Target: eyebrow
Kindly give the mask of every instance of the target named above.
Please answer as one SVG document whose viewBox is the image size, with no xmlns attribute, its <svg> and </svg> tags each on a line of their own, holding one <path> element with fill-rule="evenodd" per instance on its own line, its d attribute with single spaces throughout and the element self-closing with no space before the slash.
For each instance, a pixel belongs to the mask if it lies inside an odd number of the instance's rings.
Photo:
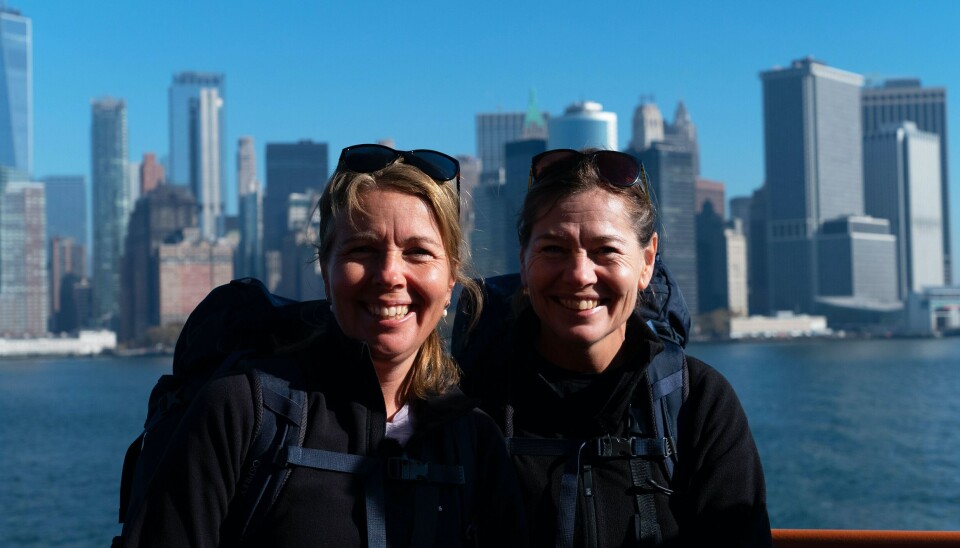
<svg viewBox="0 0 960 548">
<path fill-rule="evenodd" d="M 588 244 L 595 245 L 609 243 L 614 243 L 623 244 L 627 243 L 627 239 L 617 234 L 602 234 L 589 238 L 587 241 Z M 558 233 L 548 232 L 538 236 L 533 241 L 565 242 L 575 239 L 566 234 Z"/>
<path fill-rule="evenodd" d="M 363 231 L 361 232 L 356 232 L 344 238 L 343 243 L 367 243 L 380 241 L 382 239 L 376 234 L 369 231 Z M 402 241 L 402 245 L 426 245 L 430 244 L 442 247 L 442 242 L 432 237 L 417 235 L 409 237 Z"/>
</svg>

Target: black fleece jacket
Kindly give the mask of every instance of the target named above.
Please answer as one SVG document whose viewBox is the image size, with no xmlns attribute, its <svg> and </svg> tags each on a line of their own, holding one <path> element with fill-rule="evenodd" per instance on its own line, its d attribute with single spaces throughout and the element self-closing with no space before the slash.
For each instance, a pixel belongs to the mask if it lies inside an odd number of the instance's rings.
<svg viewBox="0 0 960 548">
<path fill-rule="evenodd" d="M 476 544 L 483 546 L 525 546 L 525 529 L 517 480 L 496 424 L 457 389 L 410 405 L 416 431 L 403 449 L 395 440 L 385 439 L 385 409 L 379 385 L 365 345 L 346 338 L 335 328 L 315 341 L 307 351 L 298 353 L 308 392 L 308 414 L 304 447 L 368 456 L 393 457 L 403 452 L 417 460 L 428 450 L 437 464 L 460 464 L 452 434 L 442 426 L 467 414 L 475 443 L 475 468 L 465 470 L 470 489 L 441 486 L 435 541 L 437 546 L 463 546 L 466 521 L 459 516 L 463 492 L 472 492 Z M 140 512 L 129 519 L 123 533 L 124 546 L 231 546 L 241 544 L 228 516 L 258 419 L 248 375 L 235 374 L 212 380 L 193 403 L 169 447 Z M 295 467 L 263 524 L 244 544 L 251 546 L 315 546 L 358 547 L 367 545 L 363 480 L 357 475 Z M 388 481 L 386 496 L 386 529 L 388 546 L 410 546 L 418 488 Z"/>
<path fill-rule="evenodd" d="M 673 495 L 655 494 L 656 517 L 666 546 L 771 546 L 771 538 L 761 463 L 743 410 L 730 384 L 715 370 L 698 359 L 687 357 L 689 393 L 678 416 L 678 461 L 672 481 L 667 481 L 663 465 L 651 466 L 655 482 L 673 489 Z M 482 407 L 513 437 L 588 439 L 605 435 L 628 436 L 628 404 L 633 400 L 641 416 L 649 417 L 644 429 L 648 433 L 653 425 L 649 397 L 631 398 L 635 390 L 650 390 L 645 368 L 663 346 L 655 334 L 636 315 L 628 321 L 625 364 L 597 375 L 580 390 L 563 391 L 549 365 L 533 348 L 540 322 L 529 309 L 521 314 L 511 337 L 499 345 L 481 350 L 482 356 L 463 382 L 464 391 L 483 400 Z M 622 547 L 638 545 L 632 519 L 636 512 L 628 459 L 591 461 L 596 527 L 586 526 L 589 515 L 581 476 L 574 534 L 574 546 Z M 521 481 L 533 546 L 554 546 L 557 528 L 557 505 L 565 457 L 517 455 L 513 458 Z"/>
</svg>

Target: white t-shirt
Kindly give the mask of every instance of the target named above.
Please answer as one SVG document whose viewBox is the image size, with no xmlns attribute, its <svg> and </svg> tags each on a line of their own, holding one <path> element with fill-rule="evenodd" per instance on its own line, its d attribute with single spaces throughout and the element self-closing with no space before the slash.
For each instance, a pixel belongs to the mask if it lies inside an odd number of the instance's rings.
<svg viewBox="0 0 960 548">
<path fill-rule="evenodd" d="M 407 403 L 394 415 L 393 419 L 386 422 L 386 430 L 385 437 L 391 438 L 397 440 L 401 445 L 405 445 L 414 432 L 412 417 L 409 414 L 409 409 Z"/>
</svg>

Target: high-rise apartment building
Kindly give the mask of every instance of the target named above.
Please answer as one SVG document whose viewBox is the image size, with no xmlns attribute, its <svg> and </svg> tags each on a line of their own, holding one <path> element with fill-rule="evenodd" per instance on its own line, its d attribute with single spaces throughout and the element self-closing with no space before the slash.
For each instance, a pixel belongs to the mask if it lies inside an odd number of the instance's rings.
<svg viewBox="0 0 960 548">
<path fill-rule="evenodd" d="M 810 57 L 792 62 L 791 66 L 762 72 L 765 158 L 770 306 L 775 310 L 810 312 L 819 293 L 818 279 L 819 258 L 816 235 L 825 221 L 849 215 L 860 215 L 864 213 L 860 95 L 863 76 L 830 67 Z"/>
<path fill-rule="evenodd" d="M 944 284 L 948 285 L 952 283 L 952 265 L 953 261 L 951 247 L 949 187 L 948 164 L 948 140 L 946 106 L 946 90 L 942 87 L 923 87 L 919 79 L 908 78 L 888 80 L 879 86 L 863 88 L 862 93 L 862 114 L 863 132 L 865 137 L 881 129 L 888 124 L 906 121 L 913 122 L 920 131 L 936 134 L 940 140 L 940 184 L 942 231 L 942 247 Z"/>
<path fill-rule="evenodd" d="M 601 104 L 593 101 L 578 101 L 567 107 L 562 115 L 550 118 L 547 122 L 548 128 L 547 149 L 567 148 L 578 150 L 589 148 L 594 148 L 608 150 L 618 150 L 617 115 L 612 112 L 604 112 Z"/>
<path fill-rule="evenodd" d="M 224 234 L 226 207 L 230 196 L 225 184 L 225 127 L 224 104 L 225 79 L 223 73 L 183 72 L 174 76 L 169 91 L 169 122 L 170 140 L 168 181 L 189 187 L 196 198 L 200 212 L 199 219 L 200 235 L 211 241 Z"/>
<path fill-rule="evenodd" d="M 941 169 L 940 139 L 936 134 L 922 131 L 912 122 L 894 122 L 864 136 L 865 204 L 867 214 L 889 221 L 891 231 L 897 238 L 898 297 L 906 301 L 910 293 L 920 293 L 924 288 L 945 286 L 943 263 L 943 225 L 941 201 Z"/>
<path fill-rule="evenodd" d="M 695 182 L 695 212 L 700 213 L 703 209 L 704 205 L 709 201 L 714 211 L 721 219 L 725 218 L 725 185 L 721 182 L 701 178 L 697 178 Z"/>
<path fill-rule="evenodd" d="M 93 277 L 95 292 L 95 316 L 102 325 L 115 328 L 115 322 L 119 312 L 121 259 L 131 207 L 127 175 L 128 144 L 126 106 L 122 99 L 104 98 L 92 102 L 91 147 L 91 168 L 93 232 Z"/>
<path fill-rule="evenodd" d="M 7 176 L 0 174 L 0 336 L 35 337 L 44 335 L 48 330 L 49 306 L 45 202 L 45 190 L 42 183 L 23 181 L 9 181 Z"/>
<path fill-rule="evenodd" d="M 253 277 L 263 279 L 263 196 L 256 172 L 256 156 L 253 137 L 246 136 L 239 139 L 237 154 L 237 184 L 238 188 L 240 239 L 237 251 L 235 268 L 237 277 Z"/>
<path fill-rule="evenodd" d="M 0 1 L 0 165 L 28 174 L 32 174 L 33 160 L 32 31 L 31 20 L 14 10 L 6 8 Z"/>
</svg>

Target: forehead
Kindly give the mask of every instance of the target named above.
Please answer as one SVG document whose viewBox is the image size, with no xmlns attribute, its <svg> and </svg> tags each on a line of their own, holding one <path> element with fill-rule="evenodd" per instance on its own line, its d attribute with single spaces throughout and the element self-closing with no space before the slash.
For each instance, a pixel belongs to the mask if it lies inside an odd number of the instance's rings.
<svg viewBox="0 0 960 548">
<path fill-rule="evenodd" d="M 622 197 L 600 189 L 592 189 L 561 198 L 540 215 L 533 228 L 534 232 L 551 231 L 559 225 L 570 224 L 582 224 L 619 230 L 628 233 L 632 233 L 632 221 L 629 208 Z"/>
<path fill-rule="evenodd" d="M 440 230 L 436 216 L 424 198 L 412 194 L 390 189 L 374 189 L 361 192 L 358 196 L 358 207 L 352 208 L 337 219 L 337 230 L 344 237 L 355 231 L 366 232 L 375 231 L 378 235 L 385 230 L 397 236 L 412 237 L 410 236 L 440 238 Z"/>
</svg>

